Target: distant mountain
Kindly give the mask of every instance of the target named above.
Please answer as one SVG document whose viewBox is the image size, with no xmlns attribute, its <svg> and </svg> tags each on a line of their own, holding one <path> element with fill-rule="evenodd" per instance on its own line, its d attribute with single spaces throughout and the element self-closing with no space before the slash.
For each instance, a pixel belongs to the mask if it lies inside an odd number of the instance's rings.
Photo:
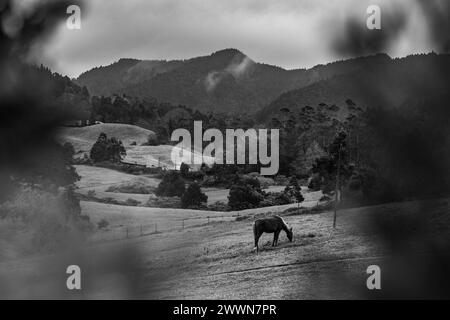
<svg viewBox="0 0 450 320">
<path fill-rule="evenodd" d="M 180 61 L 144 61 L 132 59 L 122 59 L 117 62 L 105 67 L 98 67 L 84 73 L 75 81 L 80 85 L 86 86 L 91 94 L 100 95 L 125 94 L 142 98 L 155 98 L 160 101 L 183 105 L 203 112 L 253 114 L 265 107 L 283 93 L 291 90 L 305 87 L 317 82 L 353 72 L 368 66 L 374 66 L 391 59 L 386 55 L 379 55 L 336 62 L 325 65 L 320 65 L 310 69 L 286 70 L 279 67 L 258 63 L 236 49 L 226 49 L 206 56 Z"/>
<path fill-rule="evenodd" d="M 337 75 L 329 79 L 318 81 L 310 85 L 284 93 L 260 111 L 257 116 L 258 120 L 264 122 L 269 122 L 272 118 L 282 116 L 286 108 L 293 112 L 298 112 L 307 106 L 316 108 L 320 105 L 324 105 L 345 110 L 348 100 L 363 108 L 371 107 L 404 108 L 412 113 L 412 106 L 427 100 L 440 100 L 444 102 L 442 95 L 447 92 L 446 87 L 450 81 L 450 55 L 439 55 L 432 53 L 431 54 L 415 55 L 397 59 L 391 59 L 383 55 L 376 63 L 360 64 L 360 68 L 348 73 Z"/>
</svg>

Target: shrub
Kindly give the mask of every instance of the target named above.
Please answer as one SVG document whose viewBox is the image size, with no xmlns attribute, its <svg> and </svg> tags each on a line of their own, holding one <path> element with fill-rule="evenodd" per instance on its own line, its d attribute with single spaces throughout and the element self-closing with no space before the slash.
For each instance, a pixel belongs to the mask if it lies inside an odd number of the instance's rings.
<svg viewBox="0 0 450 320">
<path fill-rule="evenodd" d="M 188 176 L 190 169 L 189 164 L 188 166 L 185 162 L 181 163 L 180 168 L 180 173 L 183 178 L 188 178 Z"/>
<path fill-rule="evenodd" d="M 202 171 L 191 171 L 193 172 L 189 172 L 189 174 L 187 176 L 188 179 L 194 181 L 203 181 L 205 177 L 205 173 Z"/>
<path fill-rule="evenodd" d="M 311 179 L 308 185 L 308 188 L 314 191 L 319 191 L 321 189 L 322 181 L 321 177 L 319 175 L 315 174 Z"/>
<path fill-rule="evenodd" d="M 265 197 L 263 201 L 260 202 L 259 206 L 262 207 L 276 206 L 290 204 L 291 200 L 285 193 L 281 192 L 279 193 L 270 193 Z"/>
<path fill-rule="evenodd" d="M 125 202 L 127 206 L 137 206 L 141 203 L 140 202 L 134 199 L 130 198 L 128 198 Z"/>
<path fill-rule="evenodd" d="M 289 199 L 290 199 L 290 202 L 299 202 L 299 203 L 304 201 L 304 198 L 301 192 L 301 188 L 299 184 L 298 183 L 297 179 L 294 175 L 290 180 L 284 191 L 285 196 Z"/>
<path fill-rule="evenodd" d="M 120 193 L 137 194 L 150 194 L 154 192 L 156 188 L 148 184 L 148 182 L 144 179 L 136 178 L 136 179 L 122 183 L 118 185 L 113 185 L 106 189 L 106 192 Z"/>
<path fill-rule="evenodd" d="M 229 210 L 229 208 L 228 204 L 220 201 L 219 201 L 212 204 L 208 205 L 207 209 L 210 211 L 218 211 L 225 212 Z"/>
<path fill-rule="evenodd" d="M 95 162 L 109 161 L 114 162 L 120 162 L 125 155 L 126 155 L 126 151 L 121 141 L 113 137 L 110 140 L 105 133 L 101 133 L 95 143 L 91 149 L 90 154 L 90 158 Z"/>
<path fill-rule="evenodd" d="M 176 197 L 157 197 L 151 196 L 146 204 L 147 207 L 168 208 L 181 208 L 180 198 Z"/>
<path fill-rule="evenodd" d="M 109 222 L 105 219 L 101 219 L 97 224 L 98 229 L 103 229 L 108 227 L 109 226 Z"/>
<path fill-rule="evenodd" d="M 147 146 L 156 146 L 160 144 L 160 142 L 158 140 L 157 136 L 154 134 L 150 134 L 147 139 L 147 142 L 142 145 Z"/>
<path fill-rule="evenodd" d="M 230 193 L 228 197 L 229 202 L 228 203 L 229 207 L 235 210 L 240 210 L 258 207 L 259 203 L 264 199 L 263 195 L 256 190 L 251 185 L 245 184 L 241 184 L 239 185 L 233 185 L 230 190 Z"/>
<path fill-rule="evenodd" d="M 183 208 L 195 207 L 199 207 L 202 203 L 206 203 L 208 198 L 201 190 L 199 185 L 196 183 L 194 183 L 190 185 L 189 186 L 184 193 L 181 198 L 181 204 Z"/>
<path fill-rule="evenodd" d="M 158 186 L 155 193 L 157 196 L 174 197 L 174 196 L 181 197 L 185 190 L 185 184 L 179 173 L 175 171 L 170 171 L 169 173 L 165 174 L 162 180 Z"/>
</svg>

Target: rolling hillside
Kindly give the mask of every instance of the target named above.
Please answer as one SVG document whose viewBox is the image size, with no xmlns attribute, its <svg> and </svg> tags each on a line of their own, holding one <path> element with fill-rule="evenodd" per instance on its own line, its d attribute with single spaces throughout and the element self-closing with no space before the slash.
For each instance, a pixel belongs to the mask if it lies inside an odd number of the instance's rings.
<svg viewBox="0 0 450 320">
<path fill-rule="evenodd" d="M 100 124 L 84 127 L 67 127 L 61 128 L 59 135 L 59 140 L 63 142 L 69 142 L 73 144 L 76 152 L 89 152 L 89 151 L 101 133 L 105 133 L 109 137 L 115 137 L 123 142 L 124 145 L 127 149 L 134 141 L 138 146 L 148 141 L 148 136 L 155 136 L 154 132 L 134 125 L 120 124 L 106 123 L 104 124 Z"/>
</svg>

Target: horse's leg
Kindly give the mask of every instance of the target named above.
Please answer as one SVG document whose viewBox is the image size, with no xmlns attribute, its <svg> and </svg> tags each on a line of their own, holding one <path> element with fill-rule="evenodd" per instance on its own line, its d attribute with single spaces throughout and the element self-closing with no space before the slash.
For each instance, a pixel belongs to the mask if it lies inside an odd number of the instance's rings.
<svg viewBox="0 0 450 320">
<path fill-rule="evenodd" d="M 274 246 L 277 246 L 278 244 L 278 240 L 280 232 L 281 231 L 276 231 L 274 234 Z"/>
<path fill-rule="evenodd" d="M 254 234 L 255 240 L 255 246 L 254 251 L 255 249 L 257 253 L 259 250 L 258 244 L 259 240 L 260 236 L 261 238 L 262 233 L 255 230 Z"/>
</svg>

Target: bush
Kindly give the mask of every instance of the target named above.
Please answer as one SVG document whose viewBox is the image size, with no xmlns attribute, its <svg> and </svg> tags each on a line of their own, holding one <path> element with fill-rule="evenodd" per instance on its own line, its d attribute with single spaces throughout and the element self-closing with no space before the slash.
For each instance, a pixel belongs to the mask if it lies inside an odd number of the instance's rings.
<svg viewBox="0 0 450 320">
<path fill-rule="evenodd" d="M 155 134 L 150 134 L 147 139 L 147 142 L 142 145 L 144 146 L 155 146 L 160 145 L 160 142 Z"/>
<path fill-rule="evenodd" d="M 185 191 L 185 184 L 179 173 L 175 171 L 170 171 L 169 173 L 165 174 L 162 180 L 158 186 L 155 193 L 157 196 L 174 197 L 174 196 L 181 197 Z"/>
<path fill-rule="evenodd" d="M 240 210 L 258 207 L 259 203 L 264 199 L 263 195 L 250 185 L 246 184 L 242 184 L 238 185 L 233 185 L 230 190 L 230 193 L 228 197 L 229 202 L 228 203 L 229 207 L 234 210 Z"/>
<path fill-rule="evenodd" d="M 207 209 L 210 211 L 219 211 L 224 212 L 229 211 L 229 207 L 228 204 L 220 201 L 219 201 L 217 202 L 216 202 L 207 206 Z"/>
<path fill-rule="evenodd" d="M 90 158 L 95 162 L 109 161 L 114 162 L 120 162 L 125 155 L 126 155 L 126 151 L 121 141 L 113 137 L 110 139 L 108 139 L 106 134 L 101 133 L 97 140 L 91 149 L 90 154 Z"/>
<path fill-rule="evenodd" d="M 137 206 L 141 203 L 140 202 L 134 199 L 130 198 L 128 198 L 125 202 L 127 206 Z"/>
<path fill-rule="evenodd" d="M 291 200 L 285 193 L 281 192 L 279 193 L 270 193 L 266 196 L 264 200 L 260 202 L 259 206 L 262 207 L 276 206 L 290 204 Z"/>
<path fill-rule="evenodd" d="M 308 185 L 308 188 L 314 191 L 319 191 L 321 188 L 322 182 L 322 178 L 317 174 L 315 174 L 311 179 Z"/>
<path fill-rule="evenodd" d="M 155 191 L 155 187 L 148 185 L 148 182 L 144 179 L 136 178 L 136 179 L 122 183 L 118 185 L 113 185 L 106 189 L 106 192 L 120 193 L 137 194 L 150 194 L 154 192 Z"/>
<path fill-rule="evenodd" d="M 188 179 L 194 181 L 203 181 L 205 177 L 205 173 L 202 171 L 191 171 L 193 172 L 189 172 L 189 174 L 187 176 Z"/>
<path fill-rule="evenodd" d="M 146 204 L 147 207 L 168 208 L 181 208 L 180 198 L 176 197 L 159 197 L 151 196 Z"/>
<path fill-rule="evenodd" d="M 189 173 L 190 169 L 190 166 L 183 162 L 182 164 L 181 162 L 180 169 L 180 173 L 183 178 L 188 178 Z"/>
<path fill-rule="evenodd" d="M 199 207 L 202 203 L 206 203 L 208 198 L 201 190 L 199 185 L 196 183 L 194 183 L 190 185 L 189 186 L 184 193 L 181 198 L 181 204 L 183 208 L 195 207 Z"/>
<path fill-rule="evenodd" d="M 103 229 L 108 227 L 109 226 L 109 222 L 105 219 L 101 219 L 97 224 L 98 229 Z"/>
<path fill-rule="evenodd" d="M 298 183 L 297 179 L 294 175 L 290 180 L 284 191 L 284 195 L 291 201 L 289 202 L 299 202 L 299 203 L 304 201 L 304 198 L 301 192 L 301 188 L 299 184 Z"/>
</svg>

